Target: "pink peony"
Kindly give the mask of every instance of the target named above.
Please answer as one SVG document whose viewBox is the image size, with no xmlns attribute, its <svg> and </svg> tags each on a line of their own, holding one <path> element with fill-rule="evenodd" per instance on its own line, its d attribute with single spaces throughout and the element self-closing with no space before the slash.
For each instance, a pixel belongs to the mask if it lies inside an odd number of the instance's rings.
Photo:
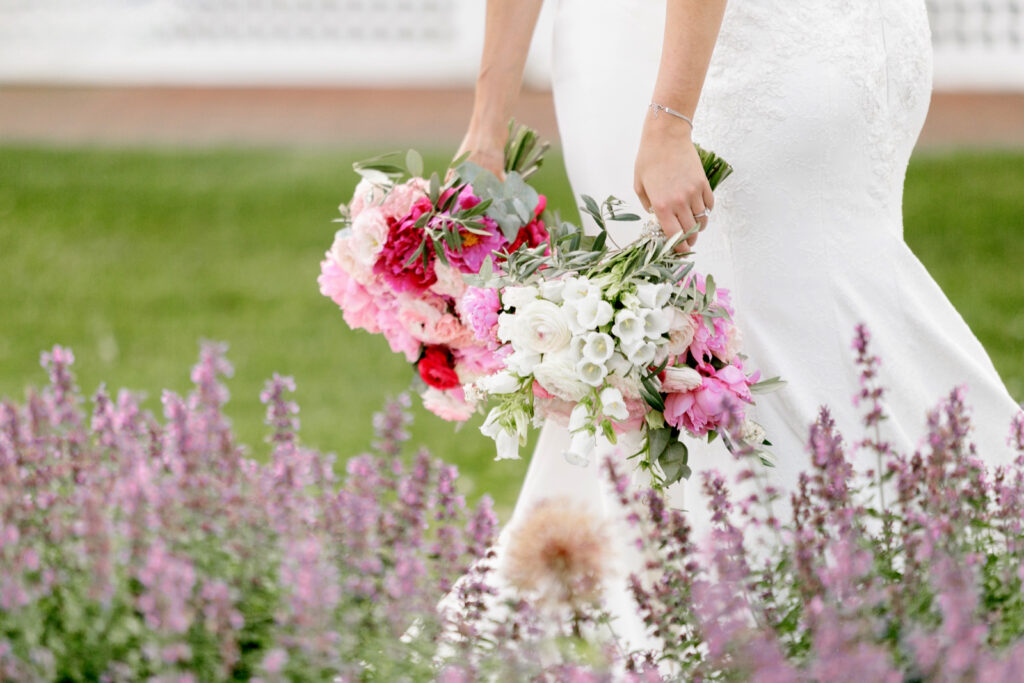
<svg viewBox="0 0 1024 683">
<path fill-rule="evenodd" d="M 452 249 L 445 244 L 445 254 L 452 266 L 459 271 L 467 273 L 478 273 L 485 259 L 501 249 L 507 242 L 496 222 L 492 219 L 481 215 L 477 220 L 484 225 L 487 235 L 480 235 L 464 230 L 459 231 L 462 242 L 460 249 Z M 472 187 L 467 185 L 463 190 L 457 201 L 458 208 L 462 210 L 470 209 L 480 203 L 480 198 L 472 194 Z M 435 220 L 445 220 L 442 216 Z"/>
<path fill-rule="evenodd" d="M 748 379 L 738 367 L 730 365 L 716 371 L 707 366 L 704 370 L 710 370 L 713 374 L 705 376 L 700 387 L 691 391 L 668 394 L 665 401 L 665 418 L 668 423 L 698 436 L 705 435 L 708 431 L 719 428 L 727 415 L 727 408 L 731 407 L 740 408 L 743 402 L 752 402 Z"/>
<path fill-rule="evenodd" d="M 423 231 L 415 227 L 415 223 L 423 214 L 433 210 L 430 200 L 424 197 L 416 201 L 409 213 L 400 220 L 389 218 L 389 233 L 387 241 L 374 267 L 374 273 L 380 276 L 397 292 L 420 292 L 433 285 L 436 280 L 433 249 L 428 245 L 424 247 L 425 259 L 422 254 L 406 264 L 421 245 L 424 238 Z"/>
<path fill-rule="evenodd" d="M 472 331 L 476 339 L 494 345 L 498 344 L 497 333 L 498 313 L 502 310 L 499 295 L 497 289 L 469 287 L 457 303 L 457 309 L 463 321 Z"/>
<path fill-rule="evenodd" d="M 422 395 L 423 403 L 425 408 L 445 421 L 462 422 L 467 420 L 474 414 L 476 406 L 467 402 L 462 388 L 458 387 L 444 391 L 429 386 Z"/>
</svg>

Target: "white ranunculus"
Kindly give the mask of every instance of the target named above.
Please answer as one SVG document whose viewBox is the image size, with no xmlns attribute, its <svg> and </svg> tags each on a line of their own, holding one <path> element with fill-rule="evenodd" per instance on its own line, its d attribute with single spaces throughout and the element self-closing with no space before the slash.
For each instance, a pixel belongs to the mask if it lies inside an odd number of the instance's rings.
<svg viewBox="0 0 1024 683">
<path fill-rule="evenodd" d="M 578 402 L 585 396 L 589 389 L 588 385 L 582 382 L 579 377 L 576 368 L 577 359 L 570 349 L 566 348 L 558 352 L 545 355 L 542 361 L 534 368 L 533 373 L 535 379 L 546 391 L 559 398 L 573 402 Z"/>
<path fill-rule="evenodd" d="M 521 377 L 527 377 L 533 374 L 536 367 L 541 361 L 541 355 L 533 352 L 516 350 L 505 359 L 506 368 L 513 373 Z"/>
<path fill-rule="evenodd" d="M 588 405 L 580 403 L 575 406 L 572 411 L 569 418 L 568 428 L 571 433 L 576 432 L 583 429 L 591 423 Z"/>
<path fill-rule="evenodd" d="M 539 291 L 535 286 L 510 286 L 501 291 L 501 302 L 504 307 L 520 309 L 537 299 Z"/>
<path fill-rule="evenodd" d="M 594 363 L 586 359 L 581 359 L 578 363 L 576 367 L 579 378 L 588 385 L 595 387 L 600 386 L 607 375 L 608 371 L 604 364 Z"/>
<path fill-rule="evenodd" d="M 506 394 L 514 392 L 520 388 L 520 379 L 514 376 L 509 371 L 501 371 L 494 374 L 480 378 L 476 383 L 477 386 L 489 394 Z"/>
<path fill-rule="evenodd" d="M 648 339 L 657 339 L 668 333 L 671 319 L 668 311 L 661 309 L 653 309 L 645 312 L 643 317 L 644 321 L 645 335 Z"/>
<path fill-rule="evenodd" d="M 586 430 L 574 433 L 572 437 L 569 449 L 564 452 L 565 459 L 571 464 L 581 466 L 585 466 L 589 465 L 591 457 L 597 447 L 595 435 Z"/>
<path fill-rule="evenodd" d="M 627 310 L 620 310 L 615 317 L 615 323 L 612 328 L 612 332 L 621 342 L 623 346 L 627 347 L 632 346 L 642 341 L 644 337 L 644 321 L 634 312 Z"/>
<path fill-rule="evenodd" d="M 563 299 L 563 290 L 566 283 L 562 280 L 545 280 L 540 285 L 540 295 L 546 299 L 556 303 L 562 303 Z"/>
<path fill-rule="evenodd" d="M 356 217 L 352 224 L 352 238 L 350 244 L 355 257 L 366 266 L 372 266 L 376 263 L 377 257 L 383 249 L 388 237 L 389 229 L 386 217 L 380 208 L 372 207 L 364 210 Z"/>
<path fill-rule="evenodd" d="M 565 301 L 572 302 L 591 297 L 595 297 L 599 296 L 599 290 L 594 283 L 584 277 L 571 277 L 565 279 L 562 294 Z"/>
<path fill-rule="evenodd" d="M 628 359 L 634 366 L 645 367 L 651 364 L 654 360 L 656 354 L 657 348 L 652 342 L 641 342 L 625 347 L 626 354 Z"/>
<path fill-rule="evenodd" d="M 700 387 L 703 382 L 703 377 L 695 369 L 685 366 L 667 367 L 664 372 L 665 377 L 662 383 L 662 389 L 667 393 L 677 393 L 690 391 Z"/>
<path fill-rule="evenodd" d="M 598 364 L 603 364 L 610 359 L 615 349 L 615 344 L 613 338 L 609 335 L 604 333 L 592 332 L 585 337 L 585 342 L 581 351 L 581 356 L 591 362 Z"/>
<path fill-rule="evenodd" d="M 618 422 L 623 422 L 629 418 L 629 413 L 622 394 L 617 388 L 609 387 L 600 392 L 600 398 L 604 415 Z"/>
<path fill-rule="evenodd" d="M 678 309 L 672 309 L 669 330 L 669 337 L 668 352 L 672 355 L 680 355 L 686 352 L 693 340 L 697 325 L 692 315 L 684 313 Z"/>
<path fill-rule="evenodd" d="M 517 311 L 511 339 L 514 348 L 545 354 L 556 352 L 566 347 L 570 342 L 572 335 L 564 312 L 557 304 L 541 299 L 536 299 Z"/>
<path fill-rule="evenodd" d="M 637 286 L 637 295 L 644 307 L 655 309 L 661 309 L 667 304 L 672 292 L 671 286 L 664 283 L 642 283 Z"/>
<path fill-rule="evenodd" d="M 607 379 L 607 383 L 611 386 L 619 390 L 624 397 L 633 400 L 638 400 L 642 398 L 640 390 L 641 385 L 639 380 L 633 375 L 626 375 L 610 374 Z"/>
</svg>

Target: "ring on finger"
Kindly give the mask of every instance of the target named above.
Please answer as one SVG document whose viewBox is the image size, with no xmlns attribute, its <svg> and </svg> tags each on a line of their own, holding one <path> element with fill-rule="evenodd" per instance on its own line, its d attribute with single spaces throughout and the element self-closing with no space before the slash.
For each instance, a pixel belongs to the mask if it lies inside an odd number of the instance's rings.
<svg viewBox="0 0 1024 683">
<path fill-rule="evenodd" d="M 700 218 L 709 217 L 711 213 L 711 209 L 706 209 L 700 212 L 701 213 L 694 214 L 694 218 L 699 220 Z"/>
</svg>

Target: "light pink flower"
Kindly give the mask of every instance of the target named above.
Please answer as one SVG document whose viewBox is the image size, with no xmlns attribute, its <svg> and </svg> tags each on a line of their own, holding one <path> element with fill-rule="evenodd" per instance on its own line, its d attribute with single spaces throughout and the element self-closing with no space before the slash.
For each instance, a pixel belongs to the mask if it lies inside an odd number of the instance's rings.
<svg viewBox="0 0 1024 683">
<path fill-rule="evenodd" d="M 364 211 L 353 221 L 351 236 L 348 240 L 348 246 L 354 258 L 369 270 L 376 261 L 388 238 L 389 229 L 386 216 L 381 209 L 374 207 Z"/>
<path fill-rule="evenodd" d="M 457 300 L 466 292 L 468 286 L 463 279 L 460 272 L 442 263 L 439 262 L 435 264 L 435 274 L 438 280 L 431 286 L 430 291 L 441 296 L 445 296 Z"/>
<path fill-rule="evenodd" d="M 348 206 L 349 217 L 353 220 L 359 216 L 366 207 L 378 205 L 382 201 L 385 195 L 385 189 L 364 178 L 357 185 L 352 198 Z"/>
<path fill-rule="evenodd" d="M 379 310 L 376 320 L 380 331 L 386 338 L 392 351 L 396 353 L 401 353 L 405 355 L 407 361 L 411 363 L 416 362 L 421 352 L 421 343 L 405 329 L 398 317 L 399 308 L 396 300 L 381 302 L 382 306 Z"/>
<path fill-rule="evenodd" d="M 456 369 L 461 381 L 465 384 L 469 383 L 481 377 L 493 374 L 505 368 L 504 358 L 511 352 L 507 349 L 492 350 L 478 344 L 471 344 L 454 350 Z"/>
<path fill-rule="evenodd" d="M 427 182 L 421 178 L 413 178 L 403 184 L 397 185 L 384 197 L 380 207 L 384 214 L 396 219 L 402 218 L 409 213 L 416 202 L 427 197 L 426 192 Z"/>
<path fill-rule="evenodd" d="M 329 297 L 342 308 L 345 321 L 352 329 L 364 329 L 374 334 L 381 330 L 378 323 L 379 311 L 373 296 L 357 282 L 332 259 L 327 257 L 321 264 L 321 274 L 318 278 L 321 293 Z"/>
<path fill-rule="evenodd" d="M 442 419 L 449 421 L 463 422 L 469 419 L 475 412 L 476 405 L 468 403 L 461 387 L 457 387 L 449 390 L 442 391 L 429 386 L 422 395 L 424 407 Z"/>
<path fill-rule="evenodd" d="M 469 287 L 457 304 L 457 309 L 462 319 L 473 332 L 476 339 L 495 345 L 499 344 L 497 337 L 498 314 L 501 309 L 500 299 L 496 289 Z"/>
<path fill-rule="evenodd" d="M 433 328 L 445 313 L 445 306 L 443 301 L 438 298 L 425 296 L 400 296 L 397 301 L 397 312 L 398 320 L 403 328 L 407 333 L 421 342 L 429 344 L 439 343 L 433 340 Z"/>
</svg>

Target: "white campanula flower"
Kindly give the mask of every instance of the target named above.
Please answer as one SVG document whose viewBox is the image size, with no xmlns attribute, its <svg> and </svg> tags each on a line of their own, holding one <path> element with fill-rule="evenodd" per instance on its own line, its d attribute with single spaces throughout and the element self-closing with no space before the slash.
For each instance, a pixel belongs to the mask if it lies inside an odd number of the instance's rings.
<svg viewBox="0 0 1024 683">
<path fill-rule="evenodd" d="M 619 389 L 612 387 L 608 387 L 600 392 L 600 398 L 604 415 L 616 421 L 621 422 L 629 419 L 629 413 L 622 394 Z"/>
<path fill-rule="evenodd" d="M 514 348 L 544 354 L 559 351 L 568 345 L 572 336 L 565 313 L 557 304 L 541 299 L 535 299 L 522 308 L 517 310 L 511 340 Z"/>
<path fill-rule="evenodd" d="M 581 403 L 574 407 L 570 415 L 568 426 L 570 433 L 576 432 L 586 428 L 591 422 L 588 405 Z"/>
<path fill-rule="evenodd" d="M 603 364 L 610 359 L 615 349 L 615 344 L 613 338 L 608 334 L 596 332 L 591 332 L 583 339 L 585 340 L 580 355 L 592 363 Z"/>
<path fill-rule="evenodd" d="M 541 355 L 533 352 L 516 350 L 505 359 L 506 368 L 513 373 L 521 377 L 527 377 L 533 374 L 535 368 L 541 361 Z"/>
<path fill-rule="evenodd" d="M 596 439 L 594 435 L 586 430 L 573 433 L 569 449 L 563 453 L 566 460 L 571 464 L 582 466 L 588 466 L 591 456 L 596 451 Z"/>
<path fill-rule="evenodd" d="M 645 283 L 637 284 L 637 296 L 644 307 L 655 309 L 660 309 L 666 306 L 673 290 L 670 285 L 663 283 Z"/>
<path fill-rule="evenodd" d="M 533 286 L 510 286 L 501 291 L 501 299 L 503 307 L 521 309 L 537 299 L 539 292 L 538 288 Z"/>
<path fill-rule="evenodd" d="M 603 382 L 608 373 L 608 371 L 604 364 L 596 363 L 590 361 L 585 358 L 579 361 L 576 367 L 580 379 L 587 384 L 594 387 L 600 386 Z"/>
<path fill-rule="evenodd" d="M 609 370 L 613 373 L 623 377 L 627 376 L 634 368 L 634 367 L 621 352 L 616 351 L 609 359 L 607 363 Z"/>
<path fill-rule="evenodd" d="M 628 347 L 643 341 L 645 329 L 644 322 L 635 312 L 628 310 L 621 310 L 615 316 L 615 323 L 612 328 L 612 332 L 621 342 L 624 347 Z"/>
<path fill-rule="evenodd" d="M 626 354 L 628 359 L 633 365 L 641 367 L 647 367 L 654 361 L 657 348 L 652 342 L 645 342 L 641 341 L 625 348 Z"/>
<path fill-rule="evenodd" d="M 635 311 L 642 306 L 640 299 L 632 293 L 627 292 L 619 295 L 619 301 L 622 306 L 628 310 Z"/>
<path fill-rule="evenodd" d="M 508 429 L 500 423 L 500 414 L 497 408 L 491 410 L 480 429 L 483 434 L 495 441 L 497 451 L 496 460 L 513 459 L 519 459 L 519 449 L 520 441 L 517 433 Z"/>
<path fill-rule="evenodd" d="M 540 285 L 540 296 L 548 300 L 559 304 L 563 302 L 563 291 L 565 284 L 565 280 L 544 280 Z"/>
<path fill-rule="evenodd" d="M 533 374 L 537 382 L 547 391 L 557 397 L 567 401 L 576 402 L 580 401 L 589 390 L 589 386 L 581 381 L 576 366 L 578 359 L 569 347 L 558 352 L 545 355 L 542 361 L 533 369 Z"/>
<path fill-rule="evenodd" d="M 506 394 L 514 392 L 518 390 L 520 386 L 520 379 L 516 377 L 508 371 L 501 371 L 477 380 L 476 385 L 481 389 L 489 394 Z"/>
<path fill-rule="evenodd" d="M 702 376 L 695 369 L 685 366 L 680 366 L 676 367 L 669 367 L 664 370 L 665 377 L 662 383 L 662 390 L 668 393 L 676 393 L 690 391 L 701 386 L 703 382 Z"/>
<path fill-rule="evenodd" d="M 587 330 L 592 330 L 596 328 L 607 324 L 611 321 L 614 314 L 614 310 L 610 303 L 595 296 L 579 300 L 574 303 L 576 314 L 576 320 L 580 327 Z"/>
<path fill-rule="evenodd" d="M 565 279 L 562 291 L 563 299 L 567 302 L 573 302 L 587 298 L 600 298 L 600 290 L 595 283 L 584 277 L 571 277 Z"/>
<path fill-rule="evenodd" d="M 669 312 L 662 309 L 654 309 L 650 310 L 646 310 L 643 315 L 645 335 L 648 339 L 657 339 L 665 335 L 669 330 L 671 319 L 668 314 Z"/>
</svg>

